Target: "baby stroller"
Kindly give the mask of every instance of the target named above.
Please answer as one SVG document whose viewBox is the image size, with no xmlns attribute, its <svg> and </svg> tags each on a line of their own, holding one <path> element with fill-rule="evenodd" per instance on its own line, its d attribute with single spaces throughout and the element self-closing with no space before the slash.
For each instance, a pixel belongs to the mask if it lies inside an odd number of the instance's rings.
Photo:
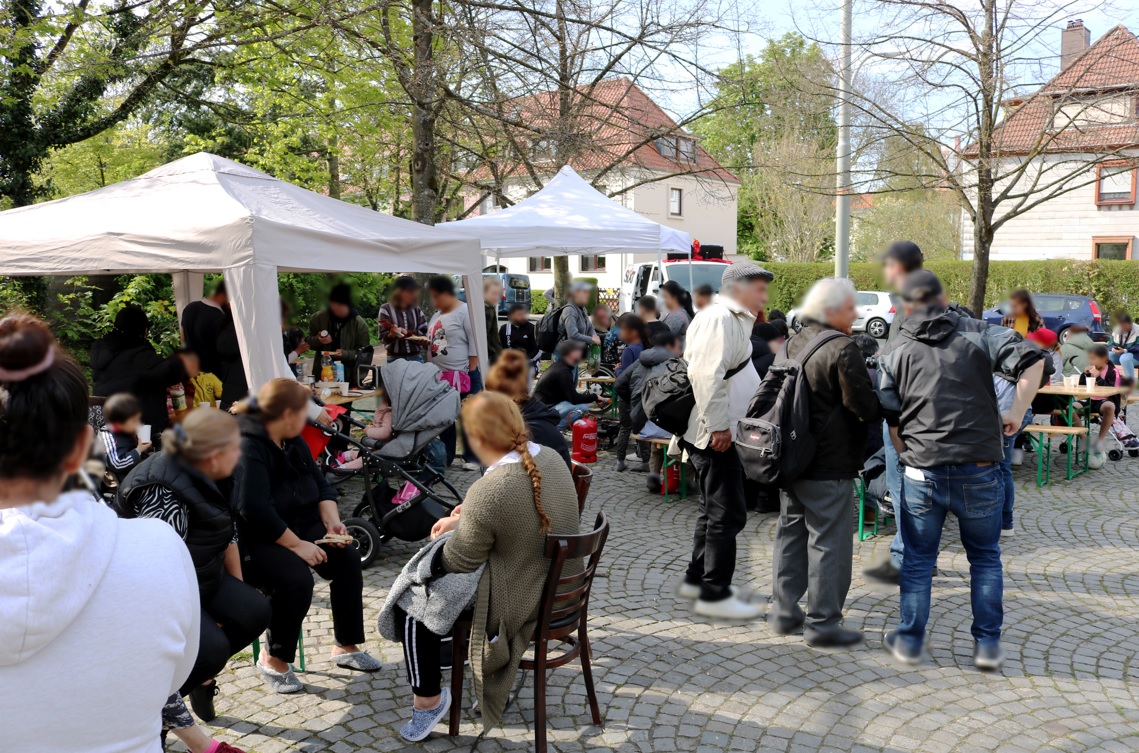
<svg viewBox="0 0 1139 753">
<path fill-rule="evenodd" d="M 432 467 L 425 461 L 424 450 L 444 429 L 453 424 L 459 414 L 459 393 L 439 379 L 439 369 L 433 365 L 406 361 L 395 361 L 383 367 L 382 374 L 392 409 L 392 439 L 379 447 L 371 446 L 333 428 L 320 426 L 323 432 L 360 452 L 364 467 L 350 471 L 332 468 L 325 458 L 321 466 L 338 487 L 351 478 L 362 478 L 365 490 L 351 517 L 343 522 L 354 541 L 364 567 L 370 566 L 378 557 L 382 544 L 392 538 L 412 542 L 427 538 L 434 523 L 447 516 L 462 500 L 462 495 L 444 476 L 441 468 Z M 361 429 L 365 426 L 347 416 L 342 421 Z M 391 504 L 401 490 L 405 498 L 399 505 Z M 454 500 L 446 499 L 436 487 Z"/>
</svg>

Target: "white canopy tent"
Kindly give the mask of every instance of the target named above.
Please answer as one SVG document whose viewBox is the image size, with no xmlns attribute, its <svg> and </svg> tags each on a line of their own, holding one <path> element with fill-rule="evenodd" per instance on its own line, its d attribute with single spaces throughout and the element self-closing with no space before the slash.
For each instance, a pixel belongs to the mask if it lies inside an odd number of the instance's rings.
<svg viewBox="0 0 1139 753">
<path fill-rule="evenodd" d="M 201 152 L 170 163 L 137 178 L 80 195 L 0 213 L 0 270 L 3 274 L 64 276 L 139 273 L 173 273 L 178 310 L 202 294 L 202 274 L 221 271 L 227 285 L 247 378 L 252 389 L 274 377 L 291 376 L 281 348 L 277 272 L 416 272 L 464 275 L 467 289 L 482 288 L 477 241 L 317 194 L 238 163 Z M 481 363 L 487 363 L 483 306 L 469 306 Z"/>
<path fill-rule="evenodd" d="M 691 237 L 688 233 L 660 224 L 620 204 L 598 191 L 568 165 L 563 167 L 540 191 L 510 207 L 485 215 L 439 225 L 438 229 L 456 237 L 463 236 L 478 238 L 484 253 L 498 257 L 516 257 L 620 253 L 657 253 L 659 262 L 661 253 L 691 254 Z"/>
</svg>

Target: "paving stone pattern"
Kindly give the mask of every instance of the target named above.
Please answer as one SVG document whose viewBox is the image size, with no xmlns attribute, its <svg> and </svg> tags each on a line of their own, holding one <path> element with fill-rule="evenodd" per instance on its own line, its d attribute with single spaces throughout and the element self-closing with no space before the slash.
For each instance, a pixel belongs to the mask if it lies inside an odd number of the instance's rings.
<svg viewBox="0 0 1139 753">
<path fill-rule="evenodd" d="M 1139 460 L 1127 458 L 1069 483 L 1061 479 L 1043 490 L 1035 489 L 1033 456 L 1016 470 L 1018 535 L 1004 541 L 1006 667 L 999 674 L 984 674 L 972 668 L 968 564 L 955 532 L 948 532 L 940 555 L 930 624 L 931 656 L 917 668 L 902 668 L 881 650 L 881 633 L 897 619 L 897 588 L 862 581 L 861 568 L 885 557 L 893 530 L 855 546 L 855 579 L 847 605 L 846 625 L 866 631 L 866 644 L 846 652 L 809 649 L 799 637 L 777 637 L 761 622 L 742 625 L 712 624 L 693 615 L 673 594 L 688 557 L 697 504 L 694 498 L 668 505 L 643 489 L 644 475 L 615 473 L 613 458 L 602 455 L 584 519 L 589 522 L 603 508 L 613 525 L 592 605 L 591 633 L 604 727 L 591 726 L 579 669 L 574 664 L 551 672 L 548 700 L 551 751 L 888 751 L 1139 751 L 1139 517 L 1135 516 Z M 365 576 L 365 603 L 370 636 L 367 648 L 382 657 L 385 669 L 373 675 L 354 674 L 327 661 L 332 633 L 327 584 L 320 582 L 304 628 L 308 662 L 305 693 L 285 696 L 268 693 L 246 653 L 235 658 L 222 678 L 214 734 L 251 752 L 466 751 L 481 728 L 469 712 L 472 696 L 468 679 L 461 736 L 449 739 L 442 724 L 426 742 L 409 747 L 397 735 L 410 703 L 400 646 L 381 640 L 373 627 L 388 587 L 416 545 L 393 542 Z M 736 582 L 759 601 L 770 596 L 775 515 L 752 515 L 742 536 Z M 533 684 L 529 680 L 502 728 L 492 731 L 478 748 L 486 752 L 533 749 Z M 474 475 L 455 470 L 461 487 L 470 483 Z"/>
</svg>

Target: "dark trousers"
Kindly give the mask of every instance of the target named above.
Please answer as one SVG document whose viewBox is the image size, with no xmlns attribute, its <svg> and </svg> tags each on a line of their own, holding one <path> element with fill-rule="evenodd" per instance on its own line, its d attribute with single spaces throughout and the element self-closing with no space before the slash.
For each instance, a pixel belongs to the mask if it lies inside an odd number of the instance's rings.
<svg viewBox="0 0 1139 753">
<path fill-rule="evenodd" d="M 685 578 L 686 582 L 700 585 L 702 601 L 717 601 L 731 597 L 730 588 L 736 564 L 736 538 L 746 523 L 746 509 L 743 488 L 743 470 L 733 445 L 723 452 L 698 448 L 686 442 L 682 445 L 688 451 L 701 493 L 700 513 L 696 525 L 693 553 Z"/>
<path fill-rule="evenodd" d="M 414 694 L 421 697 L 432 697 L 440 694 L 442 683 L 442 654 L 444 649 L 451 651 L 449 636 L 440 636 L 432 632 L 405 612 L 402 608 L 395 606 L 394 617 L 403 648 L 408 681 Z"/>
<path fill-rule="evenodd" d="M 246 544 L 244 573 L 249 583 L 268 593 L 272 611 L 268 632 L 268 652 L 273 658 L 290 663 L 295 662 L 298 636 L 311 604 L 314 585 L 312 569 L 325 580 L 331 581 L 330 598 L 336 644 L 342 646 L 362 643 L 365 639 L 362 597 L 362 570 L 359 555 L 353 547 L 339 548 L 321 545 L 328 556 L 327 561 L 311 569 L 301 558 L 287 549 L 274 543 L 257 543 Z M 293 532 L 299 537 L 311 542 L 323 537 L 327 531 L 319 521 Z"/>
<path fill-rule="evenodd" d="M 195 663 L 188 678 L 180 690 L 180 695 L 186 695 L 191 690 L 219 674 L 232 656 L 251 644 L 270 624 L 271 611 L 268 599 L 253 587 L 225 573 L 216 591 L 202 605 L 199 648 Z"/>
<path fill-rule="evenodd" d="M 776 530 L 774 552 L 773 605 L 768 619 L 780 621 L 785 631 L 806 621 L 806 631 L 818 635 L 837 630 L 842 620 L 842 612 L 851 581 L 853 546 L 853 519 L 852 515 L 853 479 L 818 480 L 802 479 L 793 482 L 782 492 L 780 516 Z M 805 616 L 799 604 L 803 594 L 807 593 L 808 609 Z"/>
<path fill-rule="evenodd" d="M 622 461 L 626 458 L 632 433 L 632 425 L 631 408 L 627 402 L 621 400 L 618 405 L 619 417 L 619 429 L 614 448 L 617 459 Z M 648 444 L 643 442 L 637 442 L 635 446 L 635 455 L 643 462 L 648 460 Z"/>
</svg>

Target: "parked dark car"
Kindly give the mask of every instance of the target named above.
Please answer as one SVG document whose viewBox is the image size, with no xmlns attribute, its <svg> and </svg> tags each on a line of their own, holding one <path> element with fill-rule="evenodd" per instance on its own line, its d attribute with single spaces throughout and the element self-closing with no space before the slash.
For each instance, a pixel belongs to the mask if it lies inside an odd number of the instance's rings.
<svg viewBox="0 0 1139 753">
<path fill-rule="evenodd" d="M 1045 322 L 1045 326 L 1058 334 L 1060 342 L 1065 342 L 1069 327 L 1079 324 L 1088 328 L 1091 339 L 1097 342 L 1108 342 L 1111 335 L 1106 328 L 1101 309 L 1094 299 L 1082 296 L 1066 294 L 1033 294 L 1032 298 L 1038 312 Z M 989 323 L 999 324 L 1008 310 L 1008 301 L 983 312 L 983 320 Z"/>
<path fill-rule="evenodd" d="M 521 303 L 529 309 L 531 304 L 531 290 L 529 276 L 520 274 L 484 272 L 483 278 L 497 277 L 503 288 L 503 295 L 497 307 L 499 318 L 508 316 L 510 306 L 516 303 Z M 466 293 L 462 276 L 455 275 L 456 292 L 461 301 L 466 301 Z"/>
</svg>

